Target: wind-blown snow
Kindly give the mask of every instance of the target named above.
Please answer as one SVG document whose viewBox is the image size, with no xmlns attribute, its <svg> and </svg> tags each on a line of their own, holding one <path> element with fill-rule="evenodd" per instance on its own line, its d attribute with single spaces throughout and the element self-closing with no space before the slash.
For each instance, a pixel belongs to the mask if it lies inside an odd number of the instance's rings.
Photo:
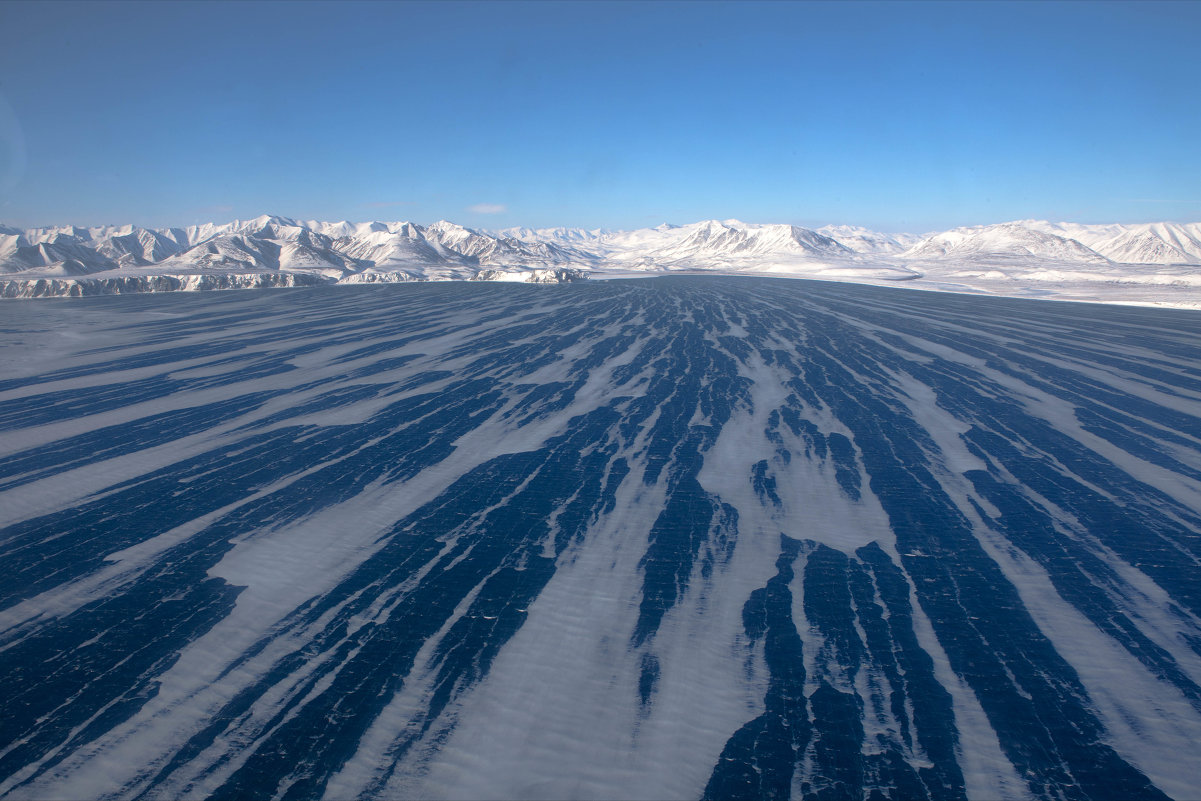
<svg viewBox="0 0 1201 801">
<path fill-rule="evenodd" d="M 466 283 L 90 298 L 59 304 L 11 301 L 0 342 L 0 554 L 0 796 L 8 798 L 801 798 L 1164 798 L 1188 798 L 1200 782 L 1201 688 L 1201 327 L 1194 312 L 1023 301 L 772 278 L 680 277 L 545 287 Z"/>
</svg>

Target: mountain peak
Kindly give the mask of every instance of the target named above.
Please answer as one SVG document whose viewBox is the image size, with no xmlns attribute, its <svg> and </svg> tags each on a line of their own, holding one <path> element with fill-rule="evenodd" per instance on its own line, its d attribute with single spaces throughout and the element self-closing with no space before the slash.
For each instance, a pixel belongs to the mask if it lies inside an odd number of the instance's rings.
<svg viewBox="0 0 1201 801">
<path fill-rule="evenodd" d="M 426 227 L 426 231 L 445 232 L 458 232 L 460 231 L 473 232 L 473 229 L 469 229 L 461 225 L 444 219 L 441 219 Z"/>
<path fill-rule="evenodd" d="M 248 222 L 261 226 L 272 224 L 274 225 L 293 226 L 295 227 L 300 225 L 294 220 L 280 215 L 270 214 L 263 214 Z"/>
</svg>

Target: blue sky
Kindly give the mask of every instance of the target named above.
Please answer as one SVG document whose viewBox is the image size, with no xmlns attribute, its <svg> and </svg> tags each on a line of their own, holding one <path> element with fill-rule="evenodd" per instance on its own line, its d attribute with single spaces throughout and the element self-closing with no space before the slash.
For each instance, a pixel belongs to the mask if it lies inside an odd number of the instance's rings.
<svg viewBox="0 0 1201 801">
<path fill-rule="evenodd" d="M 886 230 L 921 231 L 1031 217 L 1084 222 L 1201 221 L 1200 2 L 666 3 L 321 3 L 0 2 L 0 28 L 8 33 L 0 58 L 0 221 L 15 225 L 132 223 L 163 227 L 271 213 L 307 219 L 453 221 L 484 228 L 561 225 L 622 228 L 713 218 L 809 225 L 844 222 Z"/>
</svg>

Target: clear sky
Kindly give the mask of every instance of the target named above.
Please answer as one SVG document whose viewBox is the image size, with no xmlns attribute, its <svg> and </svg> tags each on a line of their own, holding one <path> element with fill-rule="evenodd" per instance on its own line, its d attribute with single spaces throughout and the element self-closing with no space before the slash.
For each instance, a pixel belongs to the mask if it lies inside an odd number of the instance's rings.
<svg viewBox="0 0 1201 801">
<path fill-rule="evenodd" d="M 816 226 L 835 222 L 914 232 L 1031 217 L 1082 222 L 1198 221 L 1201 213 L 1201 2 L 969 2 L 565 3 L 213 2 L 57 3 L 0 1 L 0 221 L 15 225 L 134 223 L 162 227 L 274 214 L 306 219 L 452 221 L 479 227 L 562 225 L 619 228 L 726 218 Z"/>
</svg>

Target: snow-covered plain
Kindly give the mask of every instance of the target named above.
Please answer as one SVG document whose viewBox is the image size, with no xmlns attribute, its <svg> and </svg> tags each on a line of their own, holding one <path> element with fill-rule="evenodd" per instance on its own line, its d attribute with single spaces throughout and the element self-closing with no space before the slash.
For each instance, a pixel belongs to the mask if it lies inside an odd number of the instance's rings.
<svg viewBox="0 0 1201 801">
<path fill-rule="evenodd" d="M 473 230 L 443 220 L 426 227 L 409 222 L 320 222 L 265 216 L 246 221 L 156 230 L 132 227 L 55 227 L 20 230 L 0 225 L 0 297 L 45 297 L 150 291 L 295 286 L 322 283 L 385 283 L 414 281 L 485 280 L 550 283 L 675 272 L 764 275 L 881 284 L 904 282 L 911 288 L 1001 295 L 1201 308 L 1201 224 L 1088 225 L 1027 220 L 923 234 L 883 233 L 846 225 L 810 229 L 789 225 L 714 220 L 629 231 L 512 228 L 500 231 Z"/>
<path fill-rule="evenodd" d="M 84 298 L 67 303 L 7 302 L 0 344 L 0 798 L 1194 798 L 1201 776 L 1201 321 L 1194 312 L 1008 299 L 755 277 L 678 276 L 545 287 L 452 283 Z"/>
</svg>

